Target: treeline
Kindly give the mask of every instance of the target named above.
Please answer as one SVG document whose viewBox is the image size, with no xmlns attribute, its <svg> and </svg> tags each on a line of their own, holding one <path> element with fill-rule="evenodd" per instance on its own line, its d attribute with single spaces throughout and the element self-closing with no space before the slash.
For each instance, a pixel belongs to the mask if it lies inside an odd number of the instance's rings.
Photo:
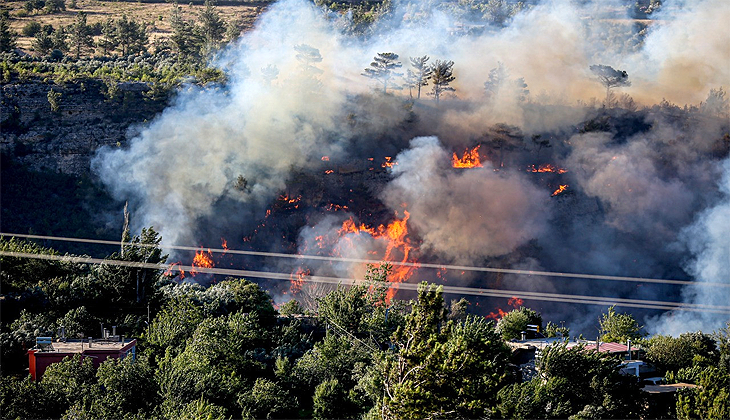
<svg viewBox="0 0 730 420">
<path fill-rule="evenodd" d="M 35 79 L 47 82 L 66 83 L 92 78 L 105 79 L 117 82 L 136 81 L 148 83 L 155 89 L 175 87 L 183 79 L 191 79 L 201 84 L 224 81 L 223 72 L 208 65 L 207 58 L 225 44 L 237 38 L 243 29 L 243 22 L 239 20 L 226 22 L 222 19 L 218 8 L 207 1 L 206 6 L 194 20 L 183 19 L 179 6 L 175 4 L 169 18 L 172 29 L 170 36 L 150 42 L 150 24 L 135 20 L 125 15 L 90 24 L 84 11 L 78 11 L 73 24 L 57 27 L 32 21 L 23 26 L 22 34 L 32 38 L 31 45 L 34 55 L 15 54 L 18 34 L 11 31 L 8 24 L 10 17 L 6 10 L 0 17 L 0 47 L 1 57 L 0 80 L 5 83 Z"/>
<path fill-rule="evenodd" d="M 673 337 L 656 336 L 647 339 L 634 318 L 610 308 L 601 321 L 603 339 L 624 340 L 628 337 L 643 347 L 647 358 L 662 369 L 669 381 L 696 383 L 700 388 L 685 390 L 666 406 L 651 406 L 635 378 L 619 373 L 620 361 L 612 356 L 558 343 L 541 352 L 535 377 L 523 376 L 517 368 L 506 342 L 529 324 L 543 325 L 541 314 L 524 307 L 508 312 L 497 324 L 470 313 L 468 300 L 446 302 L 440 287 L 422 284 L 414 301 L 386 300 L 387 264 L 369 269 L 366 285 L 337 288 L 317 298 L 315 313 L 306 313 L 295 299 L 275 308 L 268 293 L 248 280 L 230 278 L 205 288 L 195 284 L 176 284 L 161 270 L 128 266 L 125 262 L 165 263 L 166 257 L 159 248 L 160 238 L 153 229 L 144 229 L 138 237 L 125 234 L 125 245 L 106 259 L 106 264 L 88 266 L 57 259 L 45 260 L 2 256 L 2 330 L 2 377 L 0 381 L 0 409 L 7 418 L 387 418 L 674 418 L 726 418 L 730 412 L 730 326 L 712 335 L 699 332 Z M 24 369 L 27 364 L 25 350 L 32 347 L 36 336 L 57 336 L 61 325 L 69 338 L 98 335 L 99 323 L 116 326 L 121 335 L 138 338 L 137 359 L 107 360 L 95 371 L 88 359 L 70 358 L 49 367 L 40 382 L 32 382 Z M 14 239 L 1 239 L 0 251 L 56 255 L 54 250 Z M 568 336 L 568 330 L 548 322 L 547 335 Z"/>
</svg>

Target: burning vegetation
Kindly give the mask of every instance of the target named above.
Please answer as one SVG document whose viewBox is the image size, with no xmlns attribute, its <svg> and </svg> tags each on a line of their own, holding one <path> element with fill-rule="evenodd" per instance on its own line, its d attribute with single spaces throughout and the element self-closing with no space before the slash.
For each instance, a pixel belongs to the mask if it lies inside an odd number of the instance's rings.
<svg viewBox="0 0 730 420">
<path fill-rule="evenodd" d="M 283 1 L 272 6 L 254 31 L 221 55 L 230 83 L 217 89 L 181 91 L 173 107 L 146 126 L 127 148 L 102 150 L 93 165 L 115 196 L 132 195 L 145 224 L 156 226 L 171 243 L 211 244 L 225 234 L 231 248 L 337 258 L 306 261 L 227 255 L 227 264 L 292 274 L 290 293 L 302 289 L 308 275 L 361 279 L 365 260 L 412 264 L 395 266 L 388 280 L 393 283 L 438 279 L 462 285 L 513 285 L 516 289 L 647 297 L 702 298 L 712 302 L 727 295 L 694 293 L 669 286 L 577 281 L 556 282 L 550 277 L 414 268 L 419 264 L 460 264 L 464 266 L 658 278 L 709 279 L 704 269 L 680 264 L 699 256 L 686 254 L 718 245 L 711 233 L 722 225 L 697 222 L 725 199 L 718 182 L 728 172 L 728 101 L 722 84 L 729 80 L 726 43 L 715 16 L 730 16 L 720 0 L 707 0 L 695 8 L 668 10 L 661 24 L 642 32 L 628 26 L 620 37 L 613 19 L 583 19 L 595 12 L 588 5 L 542 2 L 515 12 L 515 18 L 477 28 L 442 26 L 426 5 L 405 12 L 396 5 L 389 13 L 399 15 L 363 38 L 340 32 L 329 16 L 307 3 Z M 579 323 L 596 309 L 555 304 L 550 307 L 561 318 L 567 312 Z M 212 267 L 212 256 L 202 250 L 195 255 L 194 267 Z M 290 287 L 271 281 L 266 284 L 275 294 Z M 723 273 L 723 262 L 713 260 L 702 264 L 719 268 L 708 273 Z M 423 39 L 423 34 L 449 33 L 449 37 Z M 479 308 L 491 313 L 489 300 Z"/>
<path fill-rule="evenodd" d="M 455 168 L 471 168 L 482 167 L 479 151 L 480 145 L 472 149 L 465 150 L 461 158 L 459 158 L 456 152 L 453 153 L 452 158 L 452 166 Z"/>
</svg>

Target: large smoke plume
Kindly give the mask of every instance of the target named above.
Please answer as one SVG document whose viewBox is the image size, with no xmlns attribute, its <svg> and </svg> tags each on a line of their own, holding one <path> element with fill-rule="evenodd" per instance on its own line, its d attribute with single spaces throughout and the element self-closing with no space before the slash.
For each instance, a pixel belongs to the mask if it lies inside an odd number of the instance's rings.
<svg viewBox="0 0 730 420">
<path fill-rule="evenodd" d="M 711 90 L 730 84 L 730 35 L 724 26 L 730 19 L 730 3 L 723 0 L 665 3 L 660 19 L 641 32 L 622 14 L 621 2 L 542 1 L 494 27 L 475 22 L 446 2 L 399 2 L 364 35 L 349 35 L 341 29 L 348 17 L 324 12 L 305 0 L 285 0 L 272 5 L 253 30 L 218 55 L 217 62 L 228 74 L 226 86 L 183 87 L 169 108 L 145 127 L 122 149 L 102 149 L 93 163 L 97 173 L 118 199 L 131 201 L 137 227 L 154 225 L 167 243 L 202 244 L 225 236 L 234 247 L 238 238 L 266 231 L 269 237 L 254 241 L 258 249 L 310 252 L 320 236 L 333 235 L 348 217 L 375 226 L 408 212 L 413 244 L 427 261 L 613 275 L 688 278 L 709 282 L 728 281 L 728 205 L 717 187 L 730 189 L 730 164 L 725 164 L 725 181 L 718 183 L 727 149 L 727 109 L 706 112 L 678 107 L 671 103 L 699 106 Z M 405 74 L 411 56 L 454 61 L 455 89 L 437 104 L 424 93 L 420 100 L 411 100 L 408 88 L 397 90 L 394 82 L 387 93 L 361 74 L 378 52 L 399 53 Z M 577 281 L 554 285 L 550 279 L 506 276 L 503 281 L 529 289 L 655 299 L 659 293 L 690 302 L 720 304 L 729 300 L 728 289 L 695 286 L 682 292 L 611 284 L 604 286 Z M 386 246 L 379 238 L 362 236 L 341 245 L 334 238 L 326 249 L 353 258 L 378 259 Z M 279 195 L 313 194 L 302 199 L 312 210 L 303 218 L 266 219 L 266 211 Z M 679 324 L 677 314 L 650 325 L 654 331 L 677 332 L 684 328 L 716 329 L 727 315 L 701 314 Z M 590 73 L 591 64 L 605 64 L 628 71 L 633 84 L 606 97 L 606 89 Z M 543 314 L 567 317 L 577 327 L 594 321 L 596 306 L 569 310 L 540 303 Z M 482 144 L 482 167 L 457 171 L 450 167 L 451 153 Z M 312 267 L 316 274 L 354 276 L 351 266 L 323 265 Z M 568 169 L 564 174 L 530 172 L 529 167 L 546 163 Z M 336 214 L 322 214 L 327 201 L 349 210 Z M 386 156 L 398 163 L 386 172 L 378 166 Z M 277 262 L 261 269 L 293 270 L 292 266 Z M 569 185 L 567 194 L 550 197 L 557 185 Z M 473 277 L 462 282 L 481 285 L 490 280 Z"/>
</svg>

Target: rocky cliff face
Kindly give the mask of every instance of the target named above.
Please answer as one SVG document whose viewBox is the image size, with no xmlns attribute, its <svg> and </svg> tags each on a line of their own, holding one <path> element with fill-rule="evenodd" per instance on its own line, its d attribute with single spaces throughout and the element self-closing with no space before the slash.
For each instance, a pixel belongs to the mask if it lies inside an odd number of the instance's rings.
<svg viewBox="0 0 730 420">
<path fill-rule="evenodd" d="M 147 121 L 163 110 L 167 102 L 166 98 L 148 99 L 146 84 L 134 83 L 119 84 L 114 95 L 109 95 L 109 88 L 99 80 L 87 80 L 82 82 L 59 85 L 39 82 L 16 83 L 3 85 L 0 112 L 0 149 L 16 162 L 24 164 L 35 170 L 46 170 L 71 175 L 84 175 L 90 173 L 90 162 L 96 150 L 102 146 L 123 147 L 128 140 L 128 133 Z M 53 111 L 49 97 L 50 90 L 57 93 L 57 109 Z"/>
</svg>

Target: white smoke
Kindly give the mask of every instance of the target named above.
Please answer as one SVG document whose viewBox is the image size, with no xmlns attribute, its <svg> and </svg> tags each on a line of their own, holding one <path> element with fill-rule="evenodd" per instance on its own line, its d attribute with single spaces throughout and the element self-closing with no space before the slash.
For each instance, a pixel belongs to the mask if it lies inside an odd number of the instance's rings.
<svg viewBox="0 0 730 420">
<path fill-rule="evenodd" d="M 683 301 L 692 304 L 716 305 L 726 307 L 730 306 L 730 158 L 722 164 L 724 173 L 718 184 L 723 197 L 717 204 L 699 214 L 697 220 L 683 231 L 683 238 L 694 256 L 687 269 L 694 277 L 698 283 L 686 287 L 683 293 Z M 699 331 L 710 332 L 722 328 L 730 319 L 729 315 L 712 312 L 689 312 L 675 311 L 664 315 L 659 319 L 654 328 L 658 333 L 676 335 L 689 331 Z M 706 283 L 718 283 L 725 286 L 710 285 Z"/>
<path fill-rule="evenodd" d="M 540 190 L 532 184 L 520 173 L 496 171 L 490 162 L 485 162 L 482 167 L 465 170 L 456 170 L 450 166 L 450 155 L 441 145 L 436 137 L 423 137 L 412 140 L 411 148 L 396 156 L 397 165 L 392 168 L 393 179 L 384 190 L 384 202 L 393 209 L 405 208 L 411 215 L 410 223 L 423 240 L 422 248 L 454 261 L 465 262 L 478 260 L 487 257 L 504 255 L 530 240 L 539 236 L 549 218 L 548 193 Z"/>
<path fill-rule="evenodd" d="M 665 248 L 701 209 L 712 203 L 716 170 L 707 157 L 721 148 L 727 123 L 717 118 L 699 117 L 679 127 L 669 105 L 622 122 L 637 127 L 628 139 L 615 139 L 616 127 L 602 128 L 603 134 L 577 134 L 587 116 L 594 116 L 605 95 L 605 88 L 590 75 L 590 64 L 603 64 L 627 71 L 633 84 L 616 92 L 631 94 L 640 105 L 652 105 L 664 99 L 696 105 L 713 88 L 730 84 L 730 33 L 724 28 L 730 19 L 730 1 L 702 0 L 679 7 L 667 0 L 660 20 L 650 26 L 643 48 L 635 47 L 635 36 L 617 2 L 544 1 L 515 15 L 504 28 L 477 26 L 439 2 L 415 3 L 395 11 L 364 38 L 341 33 L 341 19 L 303 0 L 283 0 L 272 5 L 253 29 L 221 54 L 218 62 L 229 78 L 225 86 L 183 87 L 173 104 L 130 141 L 127 148 L 101 150 L 92 165 L 116 198 L 131 201 L 136 227 L 154 226 L 169 243 L 194 244 L 203 237 L 227 236 L 213 231 L 257 224 L 274 197 L 286 190 L 295 174 L 319 171 L 322 156 L 348 164 L 375 155 L 397 155 L 398 165 L 369 192 L 391 211 L 410 211 L 409 225 L 427 253 L 449 261 L 476 262 L 508 254 L 534 239 L 544 259 L 534 264 L 550 269 L 629 275 L 661 275 L 666 255 L 677 256 Z M 361 75 L 377 52 L 399 53 L 405 74 L 411 56 L 454 61 L 455 92 L 437 105 L 428 95 L 427 85 L 420 100 L 412 101 L 396 77 L 387 94 L 373 93 L 378 84 Z M 718 235 L 728 204 L 714 206 L 685 231 L 697 259 L 690 272 L 699 279 L 727 278 L 727 243 Z M 499 123 L 516 141 L 503 169 L 486 162 L 482 168 L 459 171 L 450 167 L 450 153 L 479 142 L 488 149 Z M 541 156 L 564 161 L 576 196 L 551 200 L 547 181 L 525 175 L 524 168 Z M 316 244 L 316 236 L 338 230 L 343 218 L 317 218 L 299 231 L 298 249 Z M 370 258 L 368 252 L 383 252 L 380 242 L 363 234 L 349 244 L 331 245 L 328 250 L 356 258 Z M 486 95 L 484 83 L 501 62 L 508 75 L 494 95 Z M 722 294 L 707 295 L 705 287 L 687 290 L 687 300 L 713 302 Z M 334 275 L 353 275 L 345 265 L 320 268 Z M 537 133 L 550 145 L 538 148 L 529 139 Z M 264 74 L 264 67 L 279 71 L 274 79 Z M 301 56 L 307 48 L 314 56 L 309 62 Z M 523 79 L 527 89 L 517 88 L 516 79 Z M 578 209 L 566 207 L 573 199 Z"/>
</svg>

